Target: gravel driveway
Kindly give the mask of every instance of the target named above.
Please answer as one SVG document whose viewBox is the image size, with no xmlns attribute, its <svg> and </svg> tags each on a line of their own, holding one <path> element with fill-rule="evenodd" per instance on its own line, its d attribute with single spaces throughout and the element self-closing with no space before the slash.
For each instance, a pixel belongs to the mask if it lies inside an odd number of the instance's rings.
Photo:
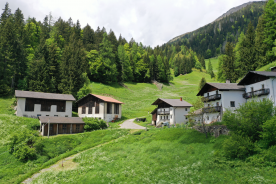
<svg viewBox="0 0 276 184">
<path fill-rule="evenodd" d="M 120 125 L 121 127 L 119 128 L 130 129 L 145 129 L 147 128 L 136 124 L 133 122 L 135 119 L 130 119 L 125 121 Z"/>
</svg>

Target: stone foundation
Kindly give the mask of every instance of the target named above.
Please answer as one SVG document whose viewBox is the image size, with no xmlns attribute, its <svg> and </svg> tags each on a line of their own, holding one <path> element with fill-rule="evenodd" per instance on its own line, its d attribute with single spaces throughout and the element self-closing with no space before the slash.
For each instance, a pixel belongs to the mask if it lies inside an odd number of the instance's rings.
<svg viewBox="0 0 276 184">
<path fill-rule="evenodd" d="M 228 135 L 230 130 L 224 125 L 220 125 L 206 126 L 205 124 L 205 130 L 206 130 L 208 134 L 209 132 L 212 136 L 217 137 L 221 135 Z M 194 129 L 202 133 L 205 133 L 202 125 L 198 126 L 193 126 L 193 130 Z"/>
</svg>

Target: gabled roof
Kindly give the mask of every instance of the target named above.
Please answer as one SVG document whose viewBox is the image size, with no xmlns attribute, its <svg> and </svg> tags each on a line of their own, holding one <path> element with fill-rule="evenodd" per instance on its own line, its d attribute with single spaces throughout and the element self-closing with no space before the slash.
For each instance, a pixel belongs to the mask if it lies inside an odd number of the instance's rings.
<svg viewBox="0 0 276 184">
<path fill-rule="evenodd" d="M 251 78 L 253 77 L 251 76 L 258 75 L 266 77 L 276 77 L 276 72 L 262 71 L 249 71 L 238 84 L 239 85 L 244 85 L 248 79 L 249 80 Z"/>
<path fill-rule="evenodd" d="M 74 99 L 73 95 L 69 94 L 63 94 L 51 93 L 35 92 L 31 91 L 27 91 L 15 90 L 15 96 L 21 98 L 32 98 L 47 99 L 58 100 L 75 101 L 75 97 Z"/>
<path fill-rule="evenodd" d="M 164 102 L 174 107 L 191 107 L 193 106 L 189 103 L 183 100 L 181 102 L 180 99 L 163 99 L 159 98 L 151 105 L 157 105 L 161 102 L 163 101 Z"/>
<path fill-rule="evenodd" d="M 96 95 L 91 93 L 82 98 L 77 101 L 78 102 L 83 99 L 90 95 L 91 95 L 100 99 L 106 102 L 116 103 L 121 104 L 123 104 L 123 102 L 121 102 L 111 97 L 102 96 L 100 95 Z"/>
<path fill-rule="evenodd" d="M 238 86 L 238 84 L 236 83 L 206 83 L 198 93 L 197 96 L 201 96 L 205 93 L 206 93 L 209 88 L 209 87 L 213 87 L 220 91 L 243 91 L 245 88 L 242 86 Z"/>
<path fill-rule="evenodd" d="M 69 123 L 76 124 L 85 124 L 81 118 L 77 117 L 60 117 L 44 116 L 39 116 L 39 118 L 42 124 L 43 123 L 48 123 L 49 119 L 50 120 L 50 124 L 53 123 L 64 124 L 68 124 L 66 123 L 71 124 Z"/>
</svg>

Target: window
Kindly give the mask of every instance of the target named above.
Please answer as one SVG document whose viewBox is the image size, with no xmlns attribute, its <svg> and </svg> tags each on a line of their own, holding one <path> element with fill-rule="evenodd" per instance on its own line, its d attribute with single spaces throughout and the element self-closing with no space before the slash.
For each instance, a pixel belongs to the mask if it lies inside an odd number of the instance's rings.
<svg viewBox="0 0 276 184">
<path fill-rule="evenodd" d="M 58 115 L 54 115 L 54 117 L 58 117 Z"/>
<path fill-rule="evenodd" d="M 86 114 L 86 107 L 84 105 L 82 108 L 82 114 Z"/>
<path fill-rule="evenodd" d="M 187 111 L 187 108 L 185 108 L 185 111 Z"/>
<path fill-rule="evenodd" d="M 50 115 L 45 115 L 48 116 Z"/>
<path fill-rule="evenodd" d="M 216 92 L 216 95 L 218 95 L 218 89 Z"/>
<path fill-rule="evenodd" d="M 262 84 L 262 89 L 264 89 L 264 84 Z"/>
<path fill-rule="evenodd" d="M 93 105 L 91 101 L 88 105 L 88 114 L 92 114 L 92 107 Z"/>
<path fill-rule="evenodd" d="M 99 114 L 99 102 L 97 100 L 96 103 L 95 114 Z"/>
<path fill-rule="evenodd" d="M 114 104 L 114 114 L 119 114 L 119 104 Z"/>
<path fill-rule="evenodd" d="M 41 114 L 37 114 L 37 117 L 41 116 Z"/>
<path fill-rule="evenodd" d="M 255 91 L 254 90 L 253 86 L 252 88 L 251 86 L 251 92 Z"/>
<path fill-rule="evenodd" d="M 50 131 L 54 130 L 53 129 L 53 124 L 50 124 Z"/>
<path fill-rule="evenodd" d="M 185 116 L 186 120 L 188 119 L 187 116 Z"/>
<path fill-rule="evenodd" d="M 230 104 L 231 107 L 235 107 L 235 101 L 231 101 Z"/>
<path fill-rule="evenodd" d="M 209 93 L 207 93 L 208 98 L 209 97 Z"/>
<path fill-rule="evenodd" d="M 209 120 L 209 116 L 207 116 L 207 120 Z"/>
<path fill-rule="evenodd" d="M 78 123 L 76 126 L 76 132 L 80 132 L 80 125 Z"/>
<path fill-rule="evenodd" d="M 107 103 L 107 114 L 112 114 L 112 103 Z"/>
<path fill-rule="evenodd" d="M 25 111 L 34 111 L 34 106 L 35 102 L 34 104 L 35 99 L 26 98 L 25 105 Z"/>
<path fill-rule="evenodd" d="M 219 106 L 219 102 L 218 103 L 217 101 L 216 106 Z"/>
<path fill-rule="evenodd" d="M 65 115 L 65 117 L 68 117 L 68 115 Z"/>
</svg>

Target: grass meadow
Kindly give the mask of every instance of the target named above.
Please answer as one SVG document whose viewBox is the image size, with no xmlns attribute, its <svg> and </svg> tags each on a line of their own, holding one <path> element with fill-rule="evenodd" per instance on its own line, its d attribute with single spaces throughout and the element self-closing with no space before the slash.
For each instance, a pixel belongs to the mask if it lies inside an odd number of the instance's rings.
<svg viewBox="0 0 276 184">
<path fill-rule="evenodd" d="M 112 143 L 95 149 L 84 152 L 74 159 L 78 166 L 70 170 L 63 171 L 45 172 L 32 182 L 38 184 L 42 183 L 46 184 L 57 183 L 130 183 L 208 183 L 275 183 L 275 168 L 267 167 L 253 167 L 245 162 L 235 161 L 227 161 L 222 158 L 216 157 L 216 152 L 221 148 L 223 140 L 227 137 L 221 136 L 218 138 L 210 137 L 206 139 L 204 134 L 199 133 L 194 130 L 179 127 L 179 128 L 150 129 L 147 131 L 141 130 Z"/>
</svg>

